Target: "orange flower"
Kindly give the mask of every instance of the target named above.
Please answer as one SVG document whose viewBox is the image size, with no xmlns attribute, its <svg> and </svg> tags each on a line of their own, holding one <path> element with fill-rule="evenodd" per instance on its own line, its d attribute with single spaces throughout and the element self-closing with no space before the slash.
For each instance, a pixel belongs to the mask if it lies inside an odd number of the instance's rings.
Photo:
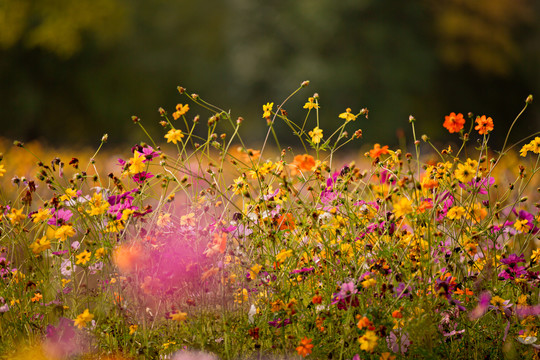
<svg viewBox="0 0 540 360">
<path fill-rule="evenodd" d="M 455 133 L 459 132 L 463 128 L 465 121 L 463 114 L 459 113 L 457 115 L 453 112 L 451 112 L 450 115 L 446 116 L 443 125 L 450 133 Z"/>
<path fill-rule="evenodd" d="M 312 343 L 311 345 L 312 339 L 305 337 L 301 340 L 300 344 L 296 349 L 298 353 L 300 356 L 305 357 L 311 353 L 312 353 L 312 349 L 314 346 Z"/>
<path fill-rule="evenodd" d="M 291 230 L 295 228 L 295 224 L 291 213 L 287 213 L 283 215 L 282 215 L 278 218 L 278 222 L 279 230 Z"/>
<path fill-rule="evenodd" d="M 433 203 L 429 201 L 425 200 L 418 206 L 418 212 L 421 213 L 425 212 L 428 208 L 429 209 L 433 208 Z"/>
<path fill-rule="evenodd" d="M 321 304 L 322 302 L 322 296 L 318 295 L 314 295 L 316 296 L 313 296 L 312 301 L 313 304 Z"/>
<path fill-rule="evenodd" d="M 291 166 L 301 170 L 308 171 L 309 171 L 314 167 L 316 163 L 314 158 L 313 157 L 313 156 L 306 154 L 302 154 L 304 155 L 299 155 L 295 156 L 293 164 Z"/>
<path fill-rule="evenodd" d="M 493 121 L 491 117 L 487 117 L 487 119 L 485 115 L 480 116 L 482 117 L 477 117 L 476 122 L 478 125 L 474 128 L 480 133 L 478 134 L 482 135 L 486 134 L 494 129 L 494 126 Z"/>
<path fill-rule="evenodd" d="M 378 157 L 383 154 L 387 154 L 389 153 L 388 148 L 388 146 L 386 145 L 381 148 L 380 144 L 376 143 L 373 149 L 369 151 L 369 155 L 371 158 L 375 158 Z"/>
<path fill-rule="evenodd" d="M 364 316 L 365 317 L 360 318 L 360 316 L 357 316 L 357 319 L 359 319 L 357 326 L 360 330 L 361 329 L 365 327 L 369 329 L 374 329 L 373 324 L 368 318 Z"/>
<path fill-rule="evenodd" d="M 213 240 L 207 245 L 207 249 L 203 253 L 208 257 L 212 256 L 219 253 L 223 254 L 225 252 L 227 244 L 227 234 L 223 232 L 223 233 L 220 234 L 216 233 L 213 234 Z"/>
<path fill-rule="evenodd" d="M 113 257 L 114 263 L 118 266 L 119 270 L 125 273 L 129 273 L 135 270 L 135 268 L 142 265 L 145 259 L 144 251 L 140 245 L 136 244 L 133 245 L 123 244 L 114 251 Z"/>
<path fill-rule="evenodd" d="M 403 318 L 403 317 L 402 313 L 398 310 L 396 310 L 392 312 L 392 317 L 397 319 L 398 318 Z"/>
</svg>

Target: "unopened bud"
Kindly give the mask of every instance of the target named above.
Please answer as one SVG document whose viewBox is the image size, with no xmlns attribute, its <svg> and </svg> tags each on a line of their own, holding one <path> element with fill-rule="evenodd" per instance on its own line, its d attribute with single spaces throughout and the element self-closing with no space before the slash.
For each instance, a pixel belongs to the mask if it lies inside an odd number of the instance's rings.
<svg viewBox="0 0 540 360">
<path fill-rule="evenodd" d="M 199 95 L 194 93 L 194 94 L 191 95 L 191 97 L 195 100 L 197 100 L 199 97 Z"/>
<path fill-rule="evenodd" d="M 525 102 L 527 103 L 525 104 L 529 104 L 532 103 L 533 99 L 533 95 L 532 94 L 527 97 Z"/>
<path fill-rule="evenodd" d="M 320 97 L 318 93 L 314 93 L 313 96 L 314 99 L 319 99 L 319 97 Z"/>
<path fill-rule="evenodd" d="M 415 146 L 416 145 L 420 144 L 420 142 L 421 141 L 417 140 L 415 141 L 414 142 Z"/>
<path fill-rule="evenodd" d="M 132 116 L 131 118 L 134 123 L 136 123 L 140 122 L 140 118 L 136 116 Z"/>
<path fill-rule="evenodd" d="M 161 126 L 165 127 L 169 124 L 165 121 L 161 121 L 159 122 Z"/>
<path fill-rule="evenodd" d="M 303 81 L 301 84 L 302 89 L 303 87 L 307 87 L 309 84 L 310 83 L 309 80 L 305 80 L 307 81 Z"/>
<path fill-rule="evenodd" d="M 243 117 L 238 117 L 236 121 L 236 122 L 239 126 L 244 120 Z"/>
<path fill-rule="evenodd" d="M 223 141 L 226 137 L 226 134 L 224 133 L 223 132 L 220 136 L 220 137 Z"/>
<path fill-rule="evenodd" d="M 21 147 L 24 147 L 24 143 L 20 141 L 16 140 L 13 143 L 15 146 L 23 148 Z"/>
<path fill-rule="evenodd" d="M 180 94 L 183 94 L 184 93 L 186 89 L 180 86 L 178 86 L 177 89 Z"/>
<path fill-rule="evenodd" d="M 522 202 L 526 202 L 528 199 L 528 197 L 526 196 L 519 199 L 521 200 L 518 201 Z"/>
<path fill-rule="evenodd" d="M 101 142 L 105 143 L 106 141 L 107 143 L 108 138 L 108 134 L 104 134 L 102 138 L 101 137 Z"/>
<path fill-rule="evenodd" d="M 193 120 L 193 121 L 195 124 L 199 122 L 200 118 L 200 116 L 198 115 L 196 115 Z"/>
<path fill-rule="evenodd" d="M 161 116 L 165 116 L 166 114 L 166 112 L 161 106 L 158 110 L 158 111 Z"/>
<path fill-rule="evenodd" d="M 421 138 L 424 142 L 428 142 L 429 141 L 429 137 L 425 134 L 424 133 L 421 137 Z"/>
<path fill-rule="evenodd" d="M 410 115 L 409 118 L 409 123 L 412 123 L 416 121 L 415 117 L 412 115 Z"/>
</svg>

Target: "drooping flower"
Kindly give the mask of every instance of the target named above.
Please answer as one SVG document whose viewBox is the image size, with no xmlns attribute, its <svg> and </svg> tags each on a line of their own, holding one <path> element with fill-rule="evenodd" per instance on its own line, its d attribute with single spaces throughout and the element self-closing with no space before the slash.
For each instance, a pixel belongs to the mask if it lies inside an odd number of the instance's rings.
<svg viewBox="0 0 540 360">
<path fill-rule="evenodd" d="M 173 118 L 176 120 L 181 116 L 186 114 L 189 110 L 189 106 L 188 104 L 184 105 L 180 104 L 177 104 L 176 109 L 176 110 L 173 114 Z"/>
<path fill-rule="evenodd" d="M 465 121 L 463 114 L 459 113 L 457 115 L 453 112 L 452 111 L 449 115 L 445 116 L 445 120 L 443 124 L 443 128 L 444 127 L 451 133 L 456 133 L 462 130 L 464 125 Z"/>
<path fill-rule="evenodd" d="M 261 117 L 268 119 L 270 118 L 272 114 L 271 114 L 274 103 L 273 102 L 271 103 L 269 102 L 265 105 L 263 105 L 263 116 Z"/>
<path fill-rule="evenodd" d="M 319 144 L 321 140 L 323 137 L 323 130 L 318 127 L 315 127 L 313 130 L 308 133 L 311 138 L 311 141 L 315 144 Z"/>
<path fill-rule="evenodd" d="M 340 114 L 339 117 L 340 118 L 344 119 L 346 121 L 352 121 L 356 120 L 357 116 L 351 113 L 351 109 L 349 108 L 347 108 L 345 112 Z"/>
<path fill-rule="evenodd" d="M 313 109 L 319 109 L 319 106 L 317 102 L 316 103 L 314 97 L 309 97 L 308 100 L 308 102 L 306 102 L 303 108 L 306 109 L 310 110 Z"/>
<path fill-rule="evenodd" d="M 482 135 L 487 134 L 494 129 L 494 126 L 493 121 L 491 117 L 487 117 L 487 119 L 485 115 L 480 116 L 482 117 L 477 117 L 476 121 L 477 125 L 475 126 L 475 130 L 477 130 L 481 136 Z"/>
</svg>

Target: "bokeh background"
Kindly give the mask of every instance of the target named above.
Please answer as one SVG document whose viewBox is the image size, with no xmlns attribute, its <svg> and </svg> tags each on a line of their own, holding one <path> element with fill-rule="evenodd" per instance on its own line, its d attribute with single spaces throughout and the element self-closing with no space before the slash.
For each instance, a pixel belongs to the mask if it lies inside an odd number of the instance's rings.
<svg viewBox="0 0 540 360">
<path fill-rule="evenodd" d="M 492 116 L 495 122 L 494 141 L 502 144 L 508 127 L 529 94 L 540 95 L 540 33 L 538 23 L 540 0 L 297 0 L 291 1 L 227 0 L 201 1 L 140 0 L 0 0 L 0 136 L 24 141 L 37 140 L 50 144 L 77 146 L 97 144 L 104 133 L 109 133 L 109 141 L 118 144 L 139 142 L 144 137 L 131 120 L 132 115 L 138 115 L 153 134 L 159 134 L 159 106 L 172 113 L 177 102 L 184 102 L 176 90 L 178 84 L 245 119 L 243 132 L 255 143 L 264 137 L 267 122 L 261 117 L 263 102 L 280 102 L 305 79 L 312 83 L 286 106 L 291 118 L 303 121 L 303 102 L 316 91 L 320 96 L 322 126 L 329 129 L 335 126 L 338 114 L 350 106 L 355 112 L 366 106 L 370 110 L 369 119 L 358 119 L 366 143 L 397 144 L 400 131 L 410 134 L 408 114 L 416 115 L 419 133 L 429 133 L 432 138 L 443 140 L 448 136 L 442 127 L 444 116 L 452 111 Z M 540 129 L 540 110 L 534 103 L 511 136 L 514 140 Z"/>
</svg>

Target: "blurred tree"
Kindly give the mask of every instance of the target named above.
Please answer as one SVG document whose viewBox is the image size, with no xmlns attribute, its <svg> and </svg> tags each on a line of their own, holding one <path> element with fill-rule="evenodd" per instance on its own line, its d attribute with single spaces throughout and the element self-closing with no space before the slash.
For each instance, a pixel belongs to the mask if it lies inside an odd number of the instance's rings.
<svg viewBox="0 0 540 360">
<path fill-rule="evenodd" d="M 84 46 L 83 37 L 89 35 L 103 43 L 109 43 L 117 39 L 125 33 L 129 19 L 127 15 L 128 7 L 124 0 L 20 0 L 0 0 L 0 46 L 6 49 L 14 46 L 19 42 L 24 46 L 30 48 L 41 48 L 52 52 L 59 56 L 67 58 L 79 51 Z"/>
<path fill-rule="evenodd" d="M 438 1 L 432 0 L 431 5 L 433 10 L 435 27 L 438 37 L 437 47 L 442 61 L 452 66 L 469 65 L 482 73 L 493 73 L 497 75 L 509 75 L 512 71 L 512 67 L 522 58 L 519 43 L 515 37 L 515 29 L 519 26 L 534 20 L 532 2 L 525 0 L 477 0 L 473 1 L 461 0 Z"/>
<path fill-rule="evenodd" d="M 363 128 L 367 141 L 395 143 L 395 129 L 408 128 L 408 114 L 415 114 L 420 130 L 435 137 L 444 133 L 442 127 L 443 116 L 451 111 L 486 113 L 496 120 L 495 136 L 504 136 L 504 122 L 511 121 L 526 95 L 540 89 L 539 28 L 533 15 L 540 13 L 540 2 L 533 0 L 415 0 L 406 2 L 399 0 L 299 0 L 295 1 L 217 0 L 210 6 L 195 2 L 159 0 L 0 0 L 0 121 L 5 136 L 27 139 L 39 137 L 64 143 L 96 142 L 107 131 L 112 142 L 132 142 L 141 135 L 128 119 L 135 113 L 158 135 L 158 106 L 171 111 L 180 98 L 175 89 L 179 85 L 233 111 L 246 119 L 243 127 L 253 141 L 259 141 L 265 135 L 266 123 L 261 117 L 261 104 L 270 101 L 279 102 L 305 79 L 313 83 L 285 107 L 294 119 L 304 119 L 303 102 L 316 91 L 321 95 L 321 122 L 329 131 L 346 107 L 371 109 L 369 120 L 358 121 L 350 126 Z"/>
</svg>

